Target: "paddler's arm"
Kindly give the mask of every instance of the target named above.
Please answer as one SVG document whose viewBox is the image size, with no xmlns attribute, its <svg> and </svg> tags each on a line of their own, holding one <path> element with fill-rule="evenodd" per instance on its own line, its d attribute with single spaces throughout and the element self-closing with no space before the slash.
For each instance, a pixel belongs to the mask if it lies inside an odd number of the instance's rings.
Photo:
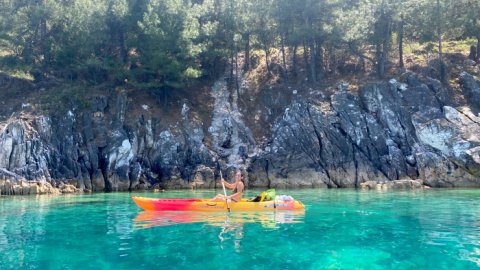
<svg viewBox="0 0 480 270">
<path fill-rule="evenodd" d="M 226 185 L 224 186 L 230 189 L 234 189 L 235 187 L 235 185 L 233 184 L 231 184 L 226 181 L 222 179 L 221 178 L 221 182 L 222 182 Z"/>
</svg>

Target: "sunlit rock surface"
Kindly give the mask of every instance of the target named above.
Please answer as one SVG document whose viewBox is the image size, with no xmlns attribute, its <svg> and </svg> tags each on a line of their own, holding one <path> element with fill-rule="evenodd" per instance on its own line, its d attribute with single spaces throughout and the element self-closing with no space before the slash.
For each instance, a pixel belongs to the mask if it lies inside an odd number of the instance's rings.
<svg viewBox="0 0 480 270">
<path fill-rule="evenodd" d="M 388 189 L 417 187 L 417 179 L 423 185 L 435 187 L 480 187 L 480 129 L 478 81 L 466 73 L 461 74 L 460 82 L 464 88 L 466 104 L 462 106 L 455 105 L 441 84 L 435 80 L 407 73 L 400 82 L 392 80 L 364 85 L 354 92 L 344 83 L 328 96 L 318 89 L 301 94 L 288 89 L 288 99 L 260 97 L 265 109 L 252 112 L 242 110 L 238 95 L 249 86 L 243 83 L 239 92 L 229 89 L 224 77 L 213 85 L 211 94 L 214 102 L 208 123 L 201 120 L 187 102 L 183 103 L 175 124 L 163 125 L 161 116 L 155 119 L 148 112 L 135 119 L 131 119 L 130 109 L 137 107 L 145 111 L 152 110 L 148 105 L 130 104 L 127 92 L 118 88 L 109 95 L 99 95 L 91 98 L 88 109 L 81 111 L 72 109 L 62 113 L 24 117 L 20 114 L 1 124 L 0 133 L 0 176 L 1 194 L 38 194 L 58 192 L 99 191 L 117 191 L 174 188 L 212 188 L 217 186 L 220 170 L 226 178 L 232 179 L 236 167 L 244 172 L 246 184 L 250 187 L 364 187 L 370 189 Z M 259 127 L 245 121 L 245 113 L 255 113 L 255 124 L 268 120 L 268 125 Z M 264 129 L 267 135 L 257 142 L 252 130 Z M 273 107 L 279 116 L 274 118 Z"/>
</svg>

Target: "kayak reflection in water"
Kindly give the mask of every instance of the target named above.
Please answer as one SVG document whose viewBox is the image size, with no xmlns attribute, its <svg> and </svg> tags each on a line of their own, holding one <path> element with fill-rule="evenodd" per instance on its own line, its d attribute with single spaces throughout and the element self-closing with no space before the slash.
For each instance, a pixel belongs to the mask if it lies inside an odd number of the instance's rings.
<svg viewBox="0 0 480 270">
<path fill-rule="evenodd" d="M 242 222 L 233 222 L 229 220 L 228 216 L 227 215 L 225 221 L 223 225 L 221 225 L 222 229 L 219 233 L 218 237 L 220 241 L 220 247 L 223 249 L 225 243 L 231 240 L 233 240 L 234 247 L 235 251 L 239 252 L 240 250 L 240 243 L 244 236 L 244 223 Z"/>
<path fill-rule="evenodd" d="M 178 211 L 141 211 L 134 220 L 133 225 L 134 229 L 144 229 L 162 226 L 170 226 L 182 224 L 191 224 L 196 223 L 200 225 L 212 226 L 221 228 L 218 237 L 222 249 L 232 241 L 234 249 L 239 252 L 241 248 L 241 241 L 244 236 L 244 227 L 245 223 L 260 223 L 262 227 L 272 229 L 278 228 L 280 224 L 304 223 L 305 210 L 298 210 L 296 211 L 250 212 L 234 212 L 226 214 L 225 212 Z"/>
<path fill-rule="evenodd" d="M 180 224 L 203 223 L 206 225 L 213 226 L 223 227 L 227 224 L 234 224 L 255 223 L 259 223 L 266 228 L 276 228 L 279 224 L 298 223 L 303 223 L 305 214 L 303 210 L 298 211 L 256 212 L 233 212 L 226 215 L 222 212 L 181 211 L 176 212 L 172 211 L 141 211 L 134 220 L 133 228 L 140 229 L 161 226 L 170 226 Z"/>
</svg>

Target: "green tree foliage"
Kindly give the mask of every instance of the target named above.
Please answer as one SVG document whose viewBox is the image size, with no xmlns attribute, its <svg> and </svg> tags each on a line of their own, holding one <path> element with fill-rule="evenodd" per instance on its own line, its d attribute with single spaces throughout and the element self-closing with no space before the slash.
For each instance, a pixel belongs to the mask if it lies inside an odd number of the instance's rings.
<svg viewBox="0 0 480 270">
<path fill-rule="evenodd" d="M 480 46 L 480 2 L 474 0 L 253 0 L 0 0 L 0 46 L 2 61 L 4 66 L 20 65 L 29 68 L 40 79 L 47 74 L 70 80 L 85 80 L 93 83 L 110 82 L 123 83 L 127 81 L 142 87 L 164 89 L 182 88 L 186 83 L 203 78 L 212 78 L 222 75 L 229 66 L 231 76 L 239 72 L 239 55 L 243 56 L 243 70 L 251 69 L 251 51 L 256 49 L 264 52 L 264 61 L 269 72 L 272 66 L 280 66 L 285 79 L 296 79 L 299 71 L 313 83 L 320 81 L 323 75 L 340 70 L 352 59 L 357 59 L 365 67 L 365 61 L 370 62 L 374 73 L 383 76 L 391 65 L 392 57 L 398 57 L 399 66 L 403 67 L 403 41 L 432 42 L 436 45 L 440 62 L 442 62 L 442 41 L 451 39 L 476 38 Z M 398 56 L 393 55 L 393 38 L 397 36 Z M 280 52 L 280 57 L 272 57 L 275 52 Z"/>
<path fill-rule="evenodd" d="M 196 63 L 195 59 L 203 51 L 203 44 L 197 44 L 196 40 L 199 36 L 199 27 L 198 14 L 192 11 L 196 9 L 196 5 L 185 5 L 183 0 L 158 0 L 149 2 L 143 18 L 139 23 L 141 33 L 145 38 L 143 44 L 138 44 L 137 51 L 139 55 L 137 59 L 136 70 L 137 80 L 144 82 L 157 82 L 161 87 L 180 88 L 184 80 L 201 76 L 201 69 Z"/>
</svg>

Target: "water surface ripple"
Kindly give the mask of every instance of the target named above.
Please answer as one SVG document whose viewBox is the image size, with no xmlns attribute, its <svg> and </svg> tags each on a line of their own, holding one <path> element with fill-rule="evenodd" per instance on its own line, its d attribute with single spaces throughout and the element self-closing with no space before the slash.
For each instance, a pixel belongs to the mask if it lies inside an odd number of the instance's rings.
<svg viewBox="0 0 480 270">
<path fill-rule="evenodd" d="M 176 191 L 161 193 L 123 193 L 63 196 L 0 197 L 0 269 L 156 269 L 164 267 L 173 269 L 480 269 L 480 190 L 432 190 L 408 192 L 365 192 L 353 190 L 318 190 L 281 190 L 276 193 L 289 194 L 303 201 L 307 209 L 303 212 L 251 213 L 230 213 L 174 212 L 157 213 L 141 211 L 131 200 L 132 195 L 169 198 L 182 197 L 212 197 L 215 191 Z M 249 195 L 253 196 L 260 191 L 249 190 Z"/>
</svg>

